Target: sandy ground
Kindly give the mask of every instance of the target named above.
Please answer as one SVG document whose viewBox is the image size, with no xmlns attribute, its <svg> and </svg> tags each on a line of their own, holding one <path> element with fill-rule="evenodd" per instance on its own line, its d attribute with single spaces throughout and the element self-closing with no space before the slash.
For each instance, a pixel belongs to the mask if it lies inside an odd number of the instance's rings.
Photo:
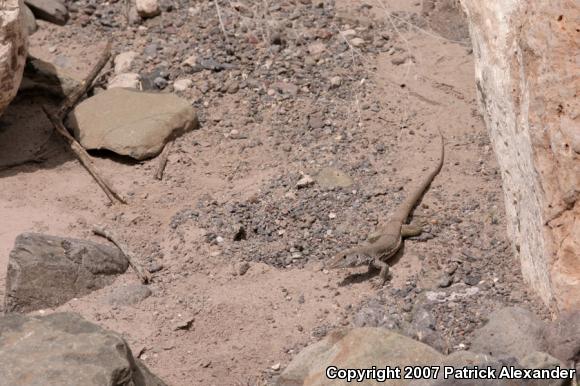
<svg viewBox="0 0 580 386">
<path fill-rule="evenodd" d="M 387 34 L 394 49 L 371 53 L 359 50 L 343 53 L 352 67 L 329 67 L 346 81 L 335 94 L 325 88 L 322 93 L 260 103 L 254 108 L 244 93 L 187 94 L 200 109 L 202 128 L 178 139 L 171 153 L 163 182 L 153 179 L 156 159 L 140 163 L 124 162 L 107 154 L 97 154 L 95 164 L 121 193 L 129 198 L 128 206 L 111 205 L 91 178 L 54 135 L 43 162 L 0 169 L 0 296 L 3 296 L 7 258 L 17 235 L 26 231 L 99 240 L 90 231 L 93 224 L 107 224 L 135 250 L 143 263 L 164 266 L 154 274 L 151 297 L 134 306 L 110 306 L 106 296 L 137 279 L 130 270 L 111 286 L 62 306 L 58 310 L 72 311 L 124 335 L 135 353 L 158 375 L 171 385 L 243 385 L 273 378 L 302 347 L 321 338 L 332 328 L 350 324 L 355 311 L 374 297 L 387 298 L 393 313 L 404 315 L 405 304 L 416 300 L 409 295 L 392 295 L 410 285 L 433 290 L 443 270 L 455 261 L 460 267 L 455 279 L 462 285 L 465 277 L 477 276 L 482 291 L 461 309 L 439 309 L 437 324 L 452 350 L 469 344 L 469 334 L 484 321 L 489 311 L 507 304 L 525 304 L 539 308 L 538 301 L 526 291 L 506 238 L 500 175 L 476 104 L 472 54 L 456 12 L 451 20 L 441 13 L 425 14 L 420 3 L 401 1 L 368 2 L 371 8 L 345 0 L 337 0 L 333 20 L 341 30 L 375 24 L 373 35 Z M 368 279 L 341 285 L 348 272 L 323 270 L 324 261 L 336 251 L 360 241 L 397 205 L 437 155 L 435 138 L 439 129 L 446 139 L 446 162 L 414 215 L 428 219 L 433 239 L 406 241 L 403 255 L 392 267 L 393 278 L 384 290 L 375 290 Z M 347 190 L 295 189 L 299 176 L 329 166 L 348 172 L 355 184 Z M 89 61 L 80 53 L 75 34 L 50 34 L 56 27 L 43 24 L 31 43 L 34 50 L 41 51 L 58 35 L 59 51 L 68 55 L 82 74 Z M 245 242 L 231 240 L 232 206 L 251 216 L 274 228 L 274 232 L 250 234 Z M 38 110 L 12 119 L 20 126 L 42 128 L 45 136 L 36 138 L 38 144 L 47 139 L 51 128 Z M 327 128 L 304 131 L 308 115 L 319 109 L 326 112 Z M 2 162 L 17 161 L 26 146 L 33 150 L 37 145 L 22 140 L 19 147 L 3 147 Z M 297 244 L 310 251 L 308 257 L 295 262 L 285 258 L 293 252 L 285 247 Z M 196 217 L 171 225 L 184 210 L 196 210 Z M 317 219 L 307 236 L 303 222 L 307 214 Z M 227 135 L 234 128 L 248 137 L 239 141 Z M 411 27 L 412 15 L 433 22 Z M 241 276 L 238 271 L 243 261 L 250 263 L 249 271 Z M 212 234 L 225 237 L 222 243 L 208 242 Z M 464 260 L 465 255 L 478 255 L 474 261 Z M 255 119 L 251 109 L 258 110 L 261 119 Z"/>
</svg>

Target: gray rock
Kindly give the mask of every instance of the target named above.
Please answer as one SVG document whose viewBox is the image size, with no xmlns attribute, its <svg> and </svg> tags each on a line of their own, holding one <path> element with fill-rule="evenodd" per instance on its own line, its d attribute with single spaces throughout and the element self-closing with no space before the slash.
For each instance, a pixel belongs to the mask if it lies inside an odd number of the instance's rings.
<svg viewBox="0 0 580 386">
<path fill-rule="evenodd" d="M 157 54 L 159 46 L 155 43 L 150 43 L 144 47 L 143 54 L 146 58 L 147 57 L 151 58 L 157 56 Z"/>
<path fill-rule="evenodd" d="M 68 19 L 68 11 L 66 7 L 63 2 L 56 0 L 25 0 L 24 2 L 31 10 L 37 18 L 43 20 L 59 25 L 65 25 Z"/>
<path fill-rule="evenodd" d="M 168 82 L 165 78 L 161 77 L 157 77 L 154 79 L 154 83 L 157 88 L 162 90 L 163 89 L 167 87 L 168 83 Z"/>
<path fill-rule="evenodd" d="M 557 359 L 546 353 L 542 352 L 533 352 L 524 357 L 520 362 L 521 368 L 528 369 L 554 369 L 558 367 L 563 368 L 567 367 Z M 566 386 L 571 385 L 570 379 L 546 379 L 548 380 L 538 381 L 533 385 L 560 386 Z"/>
<path fill-rule="evenodd" d="M 565 386 L 570 384 L 568 379 L 525 380 L 504 378 L 500 379 L 484 379 L 480 378 L 466 379 L 459 374 L 445 374 L 445 368 L 458 370 L 467 369 L 487 369 L 488 367 L 495 370 L 495 375 L 499 377 L 501 370 L 512 366 L 517 369 L 550 369 L 560 365 L 557 360 L 544 353 L 538 352 L 534 352 L 525 357 L 520 364 L 515 358 L 498 359 L 484 354 L 478 354 L 468 351 L 457 351 L 444 358 L 442 362 L 434 364 L 441 368 L 436 379 L 428 379 L 414 380 L 409 383 L 409 386 L 478 386 L 482 385 L 489 386 Z"/>
<path fill-rule="evenodd" d="M 299 385 L 308 386 L 319 386 L 333 384 L 346 384 L 337 381 L 332 383 L 326 378 L 325 369 L 331 365 L 340 368 L 369 368 L 373 365 L 384 368 L 385 366 L 398 367 L 420 365 L 432 365 L 441 361 L 443 356 L 428 346 L 388 330 L 379 328 L 356 328 L 350 330 L 336 331 L 328 335 L 325 339 L 306 348 L 299 353 L 283 372 L 277 381 L 276 385 L 281 386 Z M 400 380 L 387 380 L 383 385 L 398 385 L 402 384 Z M 364 385 L 373 385 L 377 383 L 369 380 L 357 384 Z"/>
<path fill-rule="evenodd" d="M 75 108 L 69 115 L 69 124 L 74 130 L 75 136 L 86 149 L 108 149 L 118 154 L 125 155 L 141 160 L 155 156 L 160 153 L 166 142 L 188 131 L 198 127 L 197 114 L 187 101 L 171 94 L 149 93 L 119 88 L 113 88 L 84 101 Z"/>
<path fill-rule="evenodd" d="M 82 296 L 111 284 L 116 276 L 125 272 L 128 266 L 128 262 L 118 249 L 88 241 L 30 233 L 25 233 L 17 237 L 14 248 L 10 253 L 7 272 L 5 303 L 5 310 L 9 312 L 13 311 L 26 312 L 44 308 L 52 308 L 64 303 L 75 297 Z"/>
<path fill-rule="evenodd" d="M 112 305 L 121 306 L 134 305 L 151 296 L 152 292 L 148 286 L 140 284 L 131 284 L 119 288 L 115 288 L 106 298 L 107 302 Z"/>
<path fill-rule="evenodd" d="M 371 298 L 369 302 L 356 311 L 352 319 L 352 324 L 356 327 L 379 327 L 391 329 L 399 329 L 399 322 L 395 316 L 388 313 L 386 305 L 376 298 Z"/>
<path fill-rule="evenodd" d="M 120 335 L 102 328 L 85 320 L 73 313 L 58 313 L 40 317 L 33 317 L 16 314 L 8 314 L 0 319 L 0 385 L 45 386 L 71 386 L 75 385 L 92 386 L 110 385 L 127 386 L 165 386 L 166 384 L 150 372 L 140 360 L 134 357 L 129 347 Z"/>
<path fill-rule="evenodd" d="M 494 379 L 490 380 L 476 379 L 463 379 L 454 375 L 456 374 L 445 375 L 444 371 L 445 367 L 449 368 L 458 369 L 466 368 L 469 369 L 480 368 L 480 369 L 489 367 L 498 371 L 503 366 L 513 366 L 518 365 L 514 358 L 504 361 L 499 361 L 495 358 L 481 354 L 477 354 L 467 351 L 458 351 L 447 356 L 440 362 L 432 364 L 440 369 L 436 379 L 418 379 L 410 382 L 408 386 L 478 386 L 482 385 L 491 386 L 515 386 L 522 385 L 520 380 L 516 381 L 507 379 Z"/>
<path fill-rule="evenodd" d="M 441 334 L 437 331 L 435 319 L 432 313 L 424 307 L 420 306 L 413 311 L 413 318 L 411 324 L 405 328 L 405 334 L 415 339 L 432 347 L 445 354 L 449 352 L 449 346 L 443 338 Z"/>
<path fill-rule="evenodd" d="M 323 188 L 327 188 L 342 187 L 344 188 L 349 187 L 354 183 L 351 177 L 342 171 L 337 169 L 331 168 L 324 168 L 316 175 L 315 179 L 319 186 Z"/>
<path fill-rule="evenodd" d="M 543 331 L 543 335 L 547 344 L 547 351 L 555 357 L 566 364 L 574 362 L 580 364 L 580 310 L 570 310 L 572 311 L 563 312 L 558 319 L 548 324 Z"/>
<path fill-rule="evenodd" d="M 525 368 L 546 369 L 553 368 L 559 366 L 563 367 L 559 360 L 553 357 L 548 354 L 543 352 L 536 351 L 530 353 L 523 358 L 519 363 Z"/>
<path fill-rule="evenodd" d="M 437 282 L 437 286 L 441 288 L 446 288 L 450 286 L 453 282 L 453 277 L 450 275 L 446 273 L 443 273 Z"/>
<path fill-rule="evenodd" d="M 519 307 L 507 307 L 491 313 L 487 324 L 475 332 L 471 347 L 472 351 L 496 357 L 511 356 L 521 359 L 531 352 L 536 351 L 544 351 L 545 344 L 542 338 L 543 322 L 537 318 L 534 314 L 527 310 Z"/>
</svg>

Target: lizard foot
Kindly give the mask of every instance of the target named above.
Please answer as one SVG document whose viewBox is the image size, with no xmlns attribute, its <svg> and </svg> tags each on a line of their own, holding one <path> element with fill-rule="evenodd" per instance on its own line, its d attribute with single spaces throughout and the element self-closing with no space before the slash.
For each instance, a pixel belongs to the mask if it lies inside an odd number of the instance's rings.
<svg viewBox="0 0 580 386">
<path fill-rule="evenodd" d="M 389 280 L 390 282 L 391 277 L 390 273 L 389 275 L 388 273 L 384 279 L 379 276 L 378 278 L 371 283 L 371 287 L 374 289 L 382 289 Z"/>
</svg>

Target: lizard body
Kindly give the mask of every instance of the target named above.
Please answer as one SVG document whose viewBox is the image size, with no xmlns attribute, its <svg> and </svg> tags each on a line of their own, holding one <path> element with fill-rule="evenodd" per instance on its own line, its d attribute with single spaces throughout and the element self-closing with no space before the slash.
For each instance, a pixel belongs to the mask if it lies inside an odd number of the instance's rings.
<svg viewBox="0 0 580 386">
<path fill-rule="evenodd" d="M 387 223 L 378 229 L 369 239 L 369 243 L 345 250 L 333 256 L 326 266 L 331 269 L 356 267 L 368 265 L 370 271 L 373 267 L 380 269 L 380 284 L 383 285 L 387 280 L 389 268 L 387 261 L 397 253 L 401 246 L 403 237 L 415 236 L 421 233 L 421 230 L 414 229 L 404 224 L 410 214 L 442 167 L 444 158 L 444 142 L 443 137 L 440 132 L 440 154 L 438 162 L 429 173 L 424 177 L 420 183 L 403 202 L 396 210 Z"/>
</svg>

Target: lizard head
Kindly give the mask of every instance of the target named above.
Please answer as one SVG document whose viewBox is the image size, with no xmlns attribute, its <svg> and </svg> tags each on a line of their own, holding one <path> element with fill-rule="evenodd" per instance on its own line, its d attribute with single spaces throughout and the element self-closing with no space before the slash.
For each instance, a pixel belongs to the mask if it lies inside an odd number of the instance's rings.
<svg viewBox="0 0 580 386">
<path fill-rule="evenodd" d="M 326 268 L 332 269 L 343 268 L 348 268 L 357 267 L 369 264 L 371 258 L 362 252 L 361 252 L 359 248 L 355 248 L 340 252 L 332 257 L 326 264 Z"/>
</svg>

